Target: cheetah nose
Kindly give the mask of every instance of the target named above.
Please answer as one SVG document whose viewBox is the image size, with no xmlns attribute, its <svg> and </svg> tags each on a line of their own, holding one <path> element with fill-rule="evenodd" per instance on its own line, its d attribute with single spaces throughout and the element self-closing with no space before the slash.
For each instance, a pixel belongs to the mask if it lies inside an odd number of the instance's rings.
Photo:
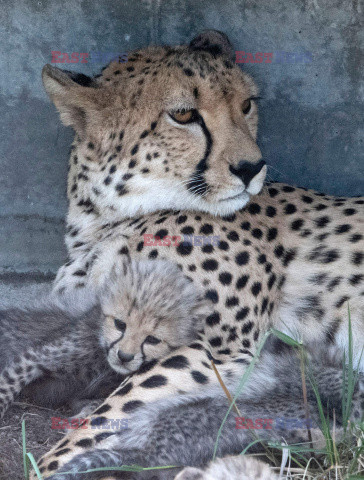
<svg viewBox="0 0 364 480">
<path fill-rule="evenodd" d="M 123 352 L 119 350 L 118 353 L 118 357 L 119 359 L 122 363 L 127 362 L 131 362 L 129 361 L 133 360 L 135 355 L 132 354 L 128 354 Z"/>
<path fill-rule="evenodd" d="M 237 167 L 230 165 L 230 172 L 242 179 L 246 188 L 247 188 L 250 182 L 262 169 L 266 164 L 265 160 L 261 160 L 257 163 L 252 163 L 243 160 L 238 163 Z"/>
</svg>

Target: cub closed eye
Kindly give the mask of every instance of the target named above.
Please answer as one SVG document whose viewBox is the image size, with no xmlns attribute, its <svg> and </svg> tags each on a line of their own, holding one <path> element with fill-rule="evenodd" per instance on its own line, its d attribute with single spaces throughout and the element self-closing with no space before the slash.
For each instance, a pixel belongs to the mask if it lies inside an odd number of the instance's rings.
<svg viewBox="0 0 364 480">
<path fill-rule="evenodd" d="M 122 332 L 124 332 L 126 328 L 126 323 L 119 319 L 114 319 L 114 324 L 116 329 Z"/>
<path fill-rule="evenodd" d="M 242 105 L 242 111 L 244 115 L 246 115 L 250 112 L 251 108 L 251 99 L 248 99 L 244 101 Z"/>
<path fill-rule="evenodd" d="M 157 338 L 151 335 L 150 335 L 146 337 L 145 342 L 146 343 L 154 345 L 161 343 L 161 342 L 162 341 Z"/>
<path fill-rule="evenodd" d="M 169 116 L 175 121 L 178 123 L 182 124 L 186 124 L 191 123 L 197 121 L 198 117 L 198 114 L 196 109 L 187 109 L 181 108 L 183 109 L 176 110 L 172 112 L 169 112 Z"/>
</svg>

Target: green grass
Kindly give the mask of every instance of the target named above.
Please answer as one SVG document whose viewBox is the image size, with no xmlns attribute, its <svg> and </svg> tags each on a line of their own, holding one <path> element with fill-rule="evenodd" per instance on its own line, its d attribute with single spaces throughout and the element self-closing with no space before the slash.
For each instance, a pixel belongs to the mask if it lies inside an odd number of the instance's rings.
<svg viewBox="0 0 364 480">
<path fill-rule="evenodd" d="M 300 360 L 303 392 L 303 399 L 306 409 L 306 418 L 308 419 L 307 391 L 306 382 L 309 382 L 315 394 L 320 418 L 320 428 L 325 441 L 325 446 L 320 450 L 313 448 L 311 432 L 308 428 L 308 442 L 304 444 L 292 445 L 281 444 L 273 442 L 264 442 L 257 437 L 255 431 L 251 431 L 253 437 L 251 442 L 240 454 L 248 454 L 251 447 L 260 442 L 264 448 L 266 460 L 270 463 L 273 469 L 281 473 L 281 479 L 298 480 L 364 480 L 364 423 L 362 418 L 360 422 L 354 424 L 349 420 L 351 411 L 353 394 L 358 375 L 354 368 L 353 359 L 353 344 L 350 311 L 348 308 L 349 326 L 349 344 L 348 359 L 344 354 L 343 361 L 342 410 L 343 428 L 338 440 L 337 433 L 325 416 L 324 409 L 315 380 L 307 362 L 307 356 L 303 345 L 284 333 L 274 329 L 267 332 L 258 346 L 255 356 L 240 380 L 238 387 L 219 429 L 213 452 L 213 459 L 215 459 L 219 441 L 223 427 L 229 415 L 259 359 L 263 346 L 270 335 L 274 335 L 287 344 L 297 349 Z M 25 480 L 29 480 L 29 468 L 32 466 L 39 480 L 42 480 L 42 476 L 32 454 L 26 449 L 26 438 L 25 419 L 22 423 L 22 438 L 24 473 Z M 144 468 L 136 465 L 116 467 L 94 469 L 78 473 L 121 471 L 137 472 L 149 470 L 157 470 L 178 467 L 174 466 L 160 466 Z"/>
</svg>

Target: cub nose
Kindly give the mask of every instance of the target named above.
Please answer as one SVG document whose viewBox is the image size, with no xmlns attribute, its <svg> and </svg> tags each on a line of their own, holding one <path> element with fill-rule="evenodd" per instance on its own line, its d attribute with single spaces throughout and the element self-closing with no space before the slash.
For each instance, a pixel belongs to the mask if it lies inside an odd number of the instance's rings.
<svg viewBox="0 0 364 480">
<path fill-rule="evenodd" d="M 118 357 L 119 359 L 122 363 L 127 362 L 131 362 L 129 361 L 133 360 L 135 355 L 132 354 L 128 354 L 123 352 L 119 350 L 118 353 Z"/>
<path fill-rule="evenodd" d="M 230 165 L 230 172 L 242 179 L 246 188 L 247 188 L 250 182 L 262 169 L 266 164 L 265 160 L 261 160 L 257 163 L 252 163 L 243 160 L 238 163 L 237 167 Z"/>
</svg>

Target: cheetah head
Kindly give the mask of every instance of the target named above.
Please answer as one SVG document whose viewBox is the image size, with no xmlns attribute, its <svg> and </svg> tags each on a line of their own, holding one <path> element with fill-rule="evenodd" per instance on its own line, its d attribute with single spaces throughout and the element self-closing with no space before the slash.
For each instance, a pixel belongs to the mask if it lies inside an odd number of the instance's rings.
<svg viewBox="0 0 364 480">
<path fill-rule="evenodd" d="M 102 212 L 103 218 L 130 217 L 163 209 L 199 210 L 217 215 L 227 215 L 245 206 L 251 197 L 261 190 L 266 173 L 266 167 L 256 142 L 258 116 L 256 103 L 257 89 L 252 79 L 232 62 L 232 46 L 225 34 L 215 31 L 206 31 L 193 39 L 189 46 L 163 47 L 152 47 L 132 52 L 125 63 L 112 62 L 95 78 L 64 71 L 47 64 L 43 70 L 43 80 L 46 90 L 58 109 L 64 123 L 73 127 L 76 135 L 71 154 L 68 190 L 71 206 L 77 214 L 80 208 L 88 214 Z"/>
<path fill-rule="evenodd" d="M 144 362 L 163 357 L 175 348 L 191 343 L 198 337 L 198 333 L 203 327 L 203 321 L 212 311 L 211 305 L 173 263 L 167 261 L 155 260 L 134 261 L 136 260 L 117 260 L 111 271 L 106 274 L 100 296 L 100 302 L 103 315 L 100 341 L 107 353 L 108 362 L 113 369 L 123 374 L 128 374 L 138 370 Z"/>
</svg>

